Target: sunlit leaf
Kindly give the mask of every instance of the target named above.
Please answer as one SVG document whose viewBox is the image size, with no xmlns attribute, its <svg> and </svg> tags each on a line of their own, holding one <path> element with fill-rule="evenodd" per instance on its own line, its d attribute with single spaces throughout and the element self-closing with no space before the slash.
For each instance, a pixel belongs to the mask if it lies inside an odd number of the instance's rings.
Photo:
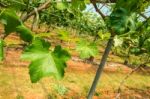
<svg viewBox="0 0 150 99">
<path fill-rule="evenodd" d="M 70 57 L 69 53 L 65 50 L 62 49 L 61 46 L 56 46 L 54 50 L 55 51 L 49 51 L 50 43 L 49 43 L 46 41 L 39 38 L 35 38 L 35 39 L 31 45 L 26 48 L 22 56 L 22 59 L 31 61 L 29 68 L 29 72 L 30 76 L 32 82 L 35 83 L 41 79 L 42 78 L 46 76 L 53 76 L 58 79 L 61 79 L 64 75 L 64 70 L 66 66 L 66 62 Z"/>
</svg>

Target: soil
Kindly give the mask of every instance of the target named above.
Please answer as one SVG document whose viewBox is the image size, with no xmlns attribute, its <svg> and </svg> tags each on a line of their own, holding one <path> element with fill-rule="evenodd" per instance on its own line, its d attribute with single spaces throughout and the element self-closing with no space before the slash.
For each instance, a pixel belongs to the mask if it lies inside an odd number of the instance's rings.
<svg viewBox="0 0 150 99">
<path fill-rule="evenodd" d="M 27 67 L 29 64 L 29 62 L 22 61 L 20 60 L 20 56 L 22 52 L 22 49 L 10 48 L 6 47 L 8 48 L 5 48 L 6 52 L 5 50 L 5 59 L 3 63 L 0 63 L 6 66 L 7 67 L 11 66 L 10 69 L 13 67 L 19 67 L 17 66 Z M 84 73 L 88 71 L 89 72 L 95 73 L 98 67 L 97 65 L 94 65 L 90 63 L 87 63 L 83 61 L 78 61 L 78 58 L 76 54 L 77 53 L 73 53 L 73 57 L 77 58 L 77 61 L 74 61 L 74 58 L 73 60 L 69 60 L 67 63 L 68 67 L 67 67 L 66 71 L 70 71 L 71 73 L 73 71 L 77 73 L 82 73 L 80 72 Z M 128 73 L 132 71 L 132 69 L 128 67 L 127 66 L 120 63 L 111 62 L 107 62 L 105 68 L 104 67 L 104 72 L 116 72 L 121 71 L 123 73 Z M 134 95 L 136 99 L 142 99 L 142 96 L 146 94 L 150 95 L 150 92 L 144 93 L 146 92 L 139 91 L 135 93 L 135 91 L 138 91 L 136 90 L 132 90 L 134 91 L 133 93 L 135 94 L 130 93 L 126 93 L 122 94 L 122 99 L 130 99 L 130 96 L 133 95 Z M 108 90 L 104 91 L 106 90 L 102 91 L 104 92 L 100 91 L 104 94 L 103 95 L 101 99 L 110 99 L 110 97 L 112 98 L 117 95 L 113 93 L 115 92 L 109 92 Z M 34 98 L 39 99 L 41 96 L 41 99 L 42 99 L 42 96 L 35 94 L 26 93 L 28 97 L 25 98 L 28 99 L 36 99 Z M 14 34 L 10 35 L 7 39 L 8 40 L 18 40 L 16 41 L 21 40 Z M 69 96 L 73 96 L 77 93 L 72 93 L 74 92 L 70 93 L 69 92 Z M 93 98 L 94 99 L 99 99 L 98 96 L 95 95 Z M 76 99 L 85 99 L 80 97 L 75 97 L 77 98 L 73 98 Z M 0 33 L 1 32 L 4 30 L 0 29 Z M 148 97 L 144 99 L 149 99 L 149 97 Z M 67 97 L 66 99 L 68 99 Z"/>
</svg>

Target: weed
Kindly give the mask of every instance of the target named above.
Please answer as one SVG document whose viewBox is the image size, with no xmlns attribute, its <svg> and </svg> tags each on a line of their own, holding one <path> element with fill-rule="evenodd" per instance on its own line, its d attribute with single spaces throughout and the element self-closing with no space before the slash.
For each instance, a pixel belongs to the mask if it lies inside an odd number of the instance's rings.
<svg viewBox="0 0 150 99">
<path fill-rule="evenodd" d="M 18 95 L 17 94 L 16 99 L 24 99 L 24 96 L 20 95 Z"/>
<path fill-rule="evenodd" d="M 56 92 L 60 95 L 65 95 L 68 91 L 68 89 L 63 85 L 59 84 L 55 84 L 54 87 L 53 87 Z"/>
</svg>

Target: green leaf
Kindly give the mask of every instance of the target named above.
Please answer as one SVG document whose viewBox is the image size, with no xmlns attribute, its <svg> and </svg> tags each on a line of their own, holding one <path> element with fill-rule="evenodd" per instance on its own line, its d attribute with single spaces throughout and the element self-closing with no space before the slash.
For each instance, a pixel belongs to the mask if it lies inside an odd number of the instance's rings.
<svg viewBox="0 0 150 99">
<path fill-rule="evenodd" d="M 128 9 L 123 8 L 119 7 L 121 8 L 116 8 L 112 13 L 109 18 L 109 21 L 107 22 L 107 26 L 113 30 L 115 34 L 116 33 L 118 35 L 129 32 L 130 31 L 134 31 L 136 28 L 137 14 L 133 12 L 132 13 L 127 10 Z"/>
<path fill-rule="evenodd" d="M 4 43 L 4 42 L 1 38 L 0 41 L 0 60 L 1 62 L 4 58 L 4 49 L 3 51 Z"/>
<path fill-rule="evenodd" d="M 54 51 L 49 51 L 50 43 L 48 43 L 48 42 L 44 40 L 39 38 L 36 38 L 34 39 L 32 44 L 26 48 L 21 58 L 25 60 L 27 60 L 31 61 L 31 63 L 29 67 L 29 72 L 32 83 L 36 83 L 38 81 L 42 78 L 46 76 L 53 76 L 58 79 L 61 79 L 64 75 L 64 70 L 66 66 L 66 62 L 70 57 L 69 53 L 61 48 L 61 46 L 56 46 Z"/>
<path fill-rule="evenodd" d="M 76 49 L 79 53 L 80 54 L 80 58 L 85 59 L 90 58 L 92 56 L 96 56 L 98 53 L 98 49 L 95 43 L 90 43 L 84 40 L 80 40 L 77 45 L 76 48 Z"/>
<path fill-rule="evenodd" d="M 31 42 L 33 38 L 33 34 L 31 30 L 30 30 L 26 27 L 23 25 L 18 26 L 16 29 L 16 33 L 17 31 L 20 35 L 21 39 L 27 42 Z"/>
<path fill-rule="evenodd" d="M 70 59 L 71 57 L 69 53 L 68 54 L 67 50 L 62 49 L 60 45 L 56 46 L 52 54 L 54 55 L 52 56 L 56 56 L 53 58 L 57 57 L 59 62 L 60 59 L 61 60 L 65 62 L 66 61 Z"/>
<path fill-rule="evenodd" d="M 2 12 L 0 15 L 0 21 L 3 25 L 4 23 L 5 28 L 5 32 L 7 36 L 8 35 L 12 32 L 15 32 L 16 31 L 16 27 L 22 24 L 18 16 L 17 16 L 15 11 L 13 10 L 7 9 L 3 11 Z"/>
<path fill-rule="evenodd" d="M 31 31 L 23 25 L 22 24 L 22 23 L 18 16 L 17 16 L 15 11 L 10 9 L 7 9 L 3 11 L 2 12 L 0 15 L 0 20 L 3 25 L 4 23 L 5 31 L 6 35 L 8 35 L 13 32 L 18 32 L 20 35 L 21 39 L 27 42 L 31 42 L 33 38 L 32 31 Z"/>
<path fill-rule="evenodd" d="M 32 43 L 32 44 L 26 47 L 26 49 L 25 49 L 23 54 L 21 58 L 25 60 L 33 61 L 39 58 L 39 56 L 40 56 L 44 55 L 45 51 L 47 54 L 49 51 L 50 43 L 45 41 L 45 40 L 39 38 L 35 38 Z"/>
</svg>

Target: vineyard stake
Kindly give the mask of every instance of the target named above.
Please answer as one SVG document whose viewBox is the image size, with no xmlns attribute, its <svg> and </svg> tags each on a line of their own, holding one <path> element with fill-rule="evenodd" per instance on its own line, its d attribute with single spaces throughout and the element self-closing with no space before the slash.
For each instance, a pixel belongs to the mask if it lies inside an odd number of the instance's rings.
<svg viewBox="0 0 150 99">
<path fill-rule="evenodd" d="M 87 97 L 87 99 L 92 99 L 93 96 L 97 85 L 102 73 L 104 67 L 108 57 L 110 51 L 113 43 L 113 37 L 110 37 L 110 38 L 105 49 L 105 51 L 103 55 L 100 63 L 97 71 L 93 82 Z"/>
</svg>

